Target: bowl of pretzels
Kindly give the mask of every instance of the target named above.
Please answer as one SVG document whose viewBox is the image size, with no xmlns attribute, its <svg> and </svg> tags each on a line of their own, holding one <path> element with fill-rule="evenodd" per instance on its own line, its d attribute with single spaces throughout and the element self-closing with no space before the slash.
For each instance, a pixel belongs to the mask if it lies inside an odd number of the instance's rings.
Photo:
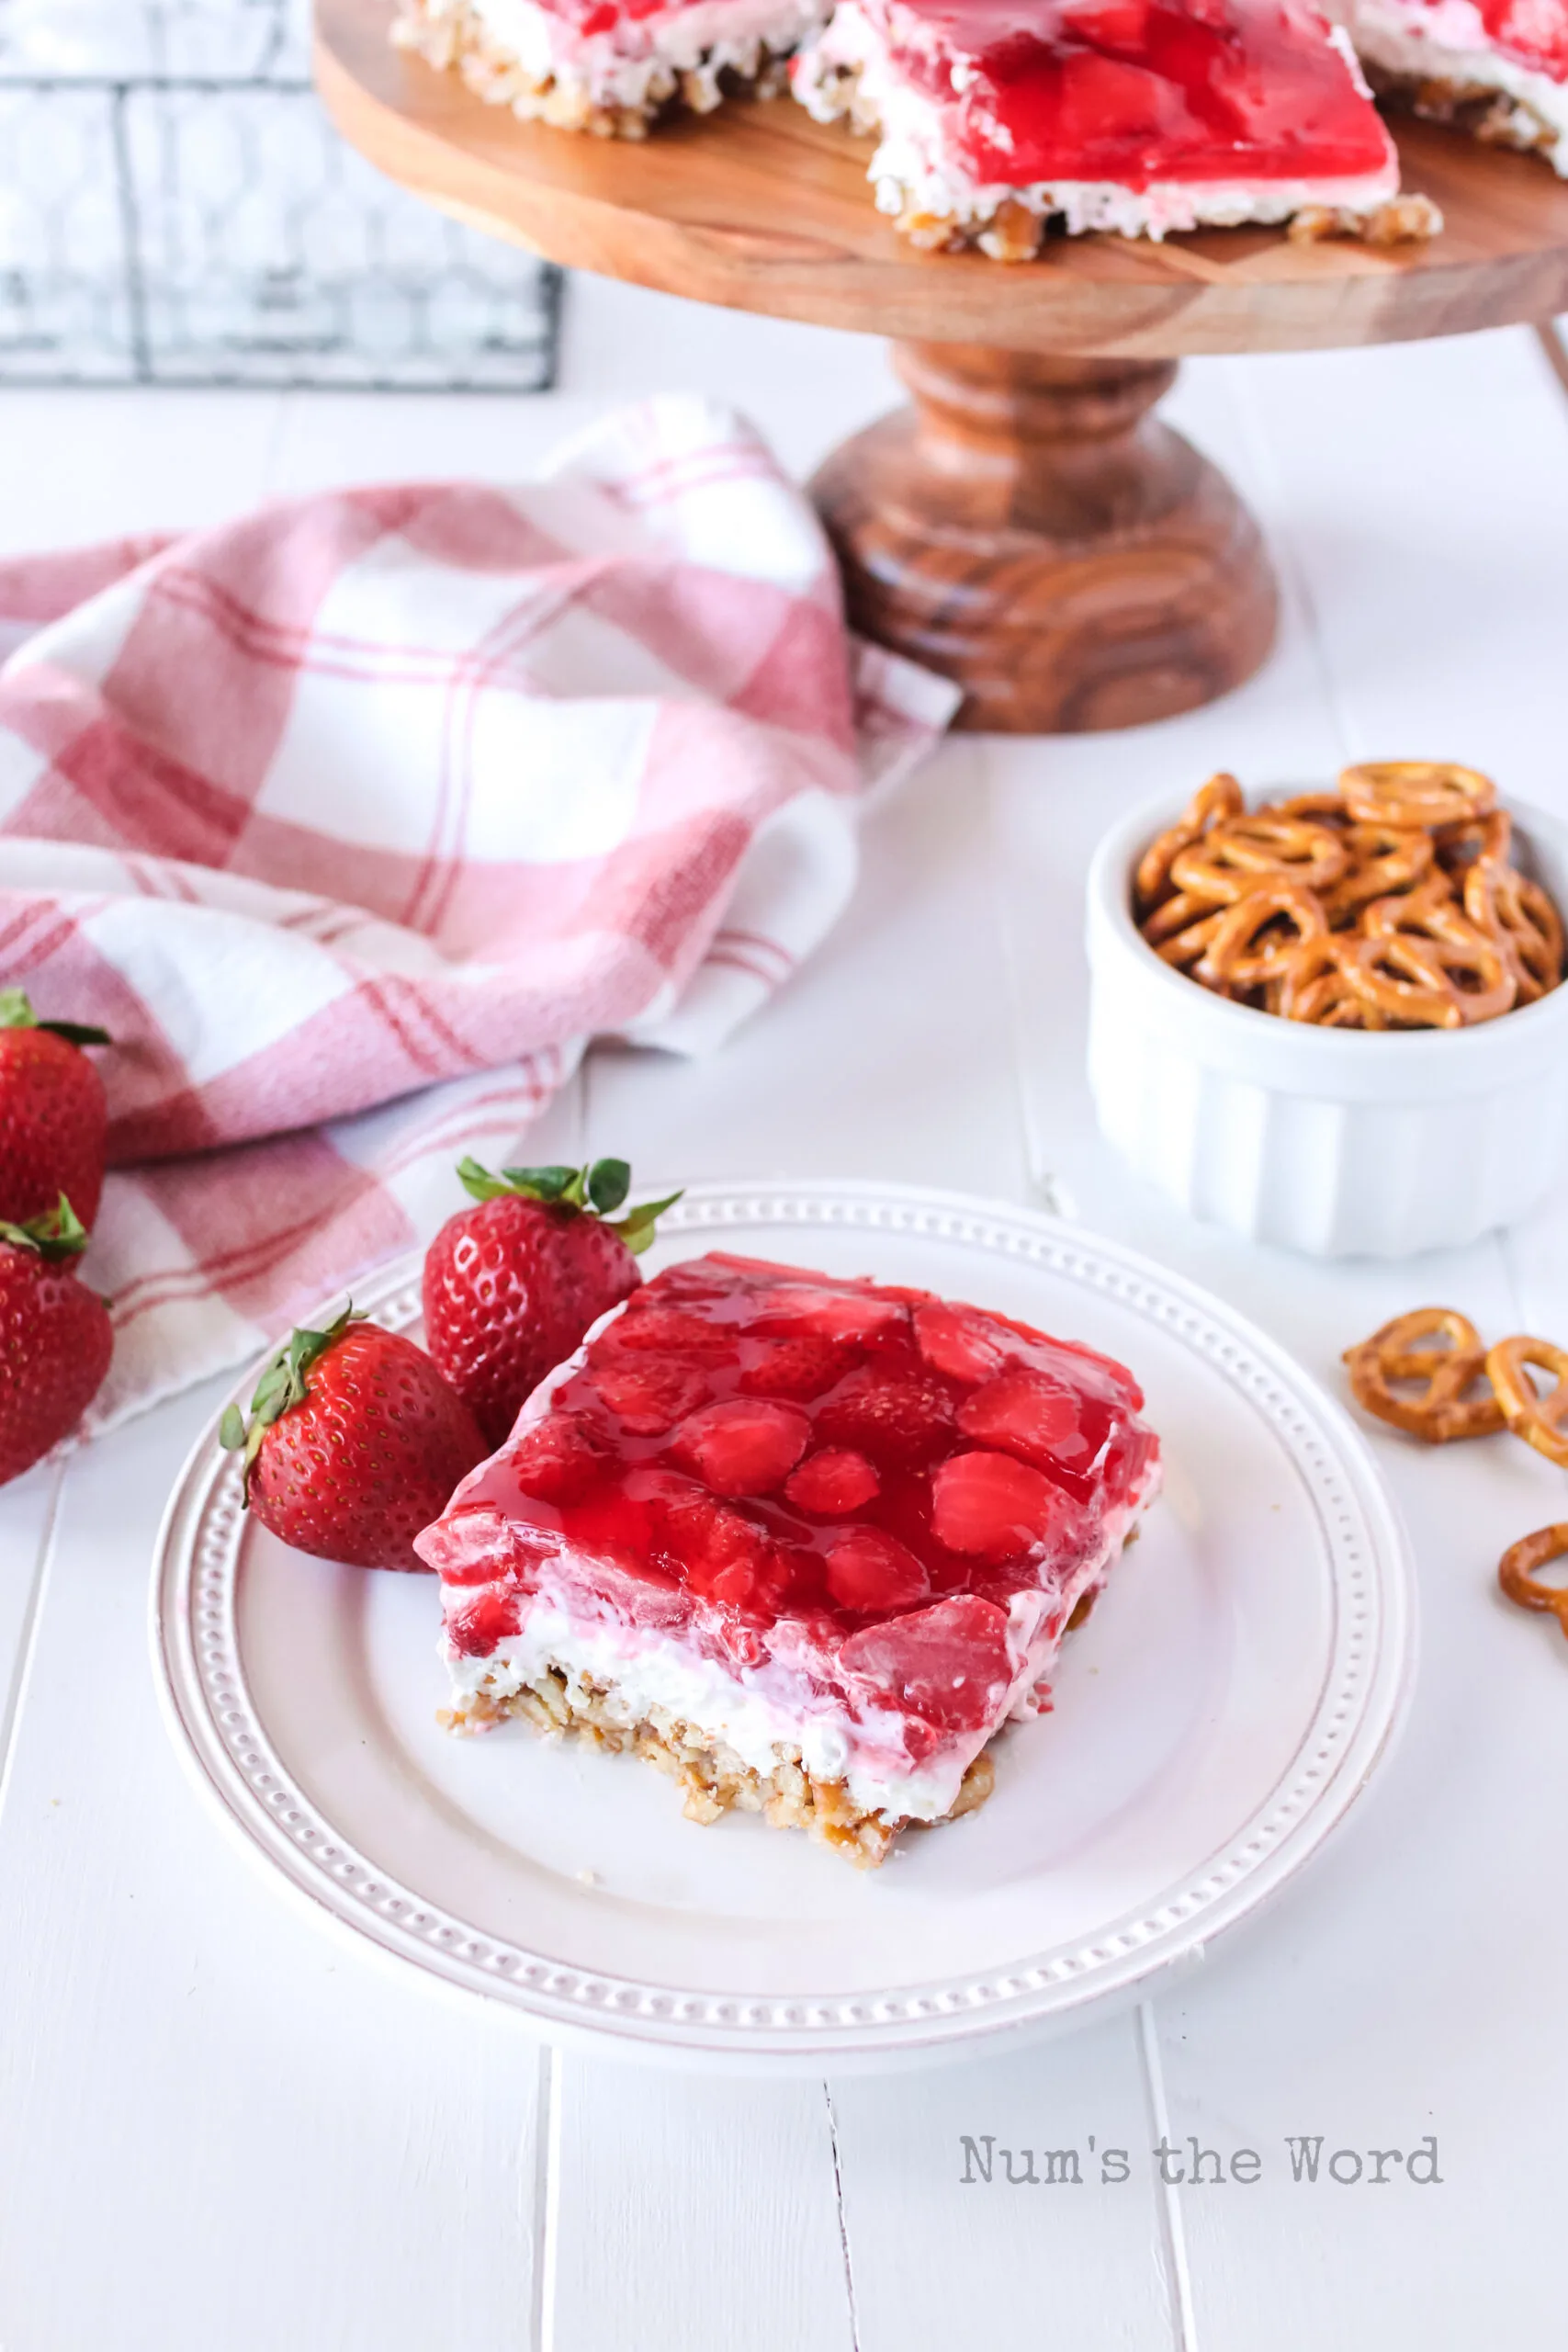
<svg viewBox="0 0 1568 2352">
<path fill-rule="evenodd" d="M 1101 1131 L 1129 1162 L 1193 1215 L 1256 1239 L 1321 1256 L 1398 1257 L 1466 1243 L 1531 1209 L 1568 1164 L 1568 989 L 1563 987 L 1568 831 L 1538 809 L 1502 803 L 1491 778 L 1452 763 L 1359 763 L 1333 784 L 1247 797 L 1233 776 L 1214 775 L 1184 806 L 1162 799 L 1136 809 L 1102 839 L 1090 871 L 1088 920 L 1091 990 L 1088 1070 Z"/>
</svg>

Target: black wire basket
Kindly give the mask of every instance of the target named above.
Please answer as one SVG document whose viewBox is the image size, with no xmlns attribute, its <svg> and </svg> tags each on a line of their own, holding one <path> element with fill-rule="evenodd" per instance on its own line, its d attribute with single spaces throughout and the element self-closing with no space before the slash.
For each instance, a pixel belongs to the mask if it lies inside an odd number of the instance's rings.
<svg viewBox="0 0 1568 2352">
<path fill-rule="evenodd" d="M 310 86 L 308 0 L 0 0 L 0 380 L 19 383 L 215 385 L 523 390 L 548 388 L 554 379 L 560 277 L 552 267 L 452 221 L 375 174 L 334 132 Z"/>
</svg>

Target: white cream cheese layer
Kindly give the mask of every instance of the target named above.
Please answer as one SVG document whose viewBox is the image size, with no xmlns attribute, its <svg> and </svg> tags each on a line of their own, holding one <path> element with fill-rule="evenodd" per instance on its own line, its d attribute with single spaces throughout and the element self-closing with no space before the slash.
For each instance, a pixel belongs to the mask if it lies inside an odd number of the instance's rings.
<svg viewBox="0 0 1568 2352">
<path fill-rule="evenodd" d="M 879 209 L 897 217 L 911 211 L 972 227 L 985 223 L 1008 201 L 1021 202 L 1040 216 L 1061 215 L 1070 233 L 1101 231 L 1159 241 L 1167 234 L 1203 227 L 1280 223 L 1312 207 L 1368 213 L 1397 194 L 1398 166 L 1393 153 L 1382 172 L 1349 178 L 1160 183 L 1138 191 L 1110 181 L 983 182 L 974 177 L 947 138 L 944 113 L 892 65 L 885 38 L 854 0 L 841 0 L 826 29 L 797 59 L 791 79 L 795 96 L 818 119 L 830 120 L 845 110 L 838 77 L 855 75 L 852 119 L 881 134 L 868 170 Z M 1366 89 L 1345 35 L 1335 26 L 1327 35 L 1345 56 L 1358 87 Z M 953 90 L 961 92 L 967 66 L 962 58 L 951 67 Z"/>
</svg>

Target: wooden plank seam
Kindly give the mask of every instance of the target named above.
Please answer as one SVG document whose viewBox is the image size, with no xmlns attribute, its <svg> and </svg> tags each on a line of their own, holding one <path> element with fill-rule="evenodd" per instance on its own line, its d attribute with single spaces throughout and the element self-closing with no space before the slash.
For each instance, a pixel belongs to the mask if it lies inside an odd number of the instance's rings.
<svg viewBox="0 0 1568 2352">
<path fill-rule="evenodd" d="M 546 2044 L 539 2050 L 539 2096 L 544 2127 L 538 2135 L 539 2155 L 536 2164 L 533 2312 L 530 2332 L 531 2352 L 555 2352 L 557 2289 L 560 2224 L 562 2060 L 558 2047 Z"/>
<path fill-rule="evenodd" d="M 822 2086 L 826 2105 L 833 2177 L 835 2202 L 845 2282 L 852 2352 L 861 2352 L 861 2341 L 843 2184 L 839 2135 L 830 2084 L 825 2080 Z"/>
<path fill-rule="evenodd" d="M 42 1601 L 54 1549 L 54 1541 L 64 1482 L 72 1456 L 61 1460 L 53 1470 L 49 1499 L 33 1564 L 31 1586 L 0 1727 L 0 1811 L 3 1815 L 10 1777 L 15 1740 L 31 1673 L 42 1612 Z"/>
<path fill-rule="evenodd" d="M 1184 2228 L 1177 2188 L 1165 2179 L 1163 2165 L 1158 2205 L 1173 2352 L 1199 2352 Z M 1170 2145 L 1169 2119 L 1153 2005 L 1145 2000 L 1137 2008 L 1140 2055 L 1153 2144 Z"/>
</svg>

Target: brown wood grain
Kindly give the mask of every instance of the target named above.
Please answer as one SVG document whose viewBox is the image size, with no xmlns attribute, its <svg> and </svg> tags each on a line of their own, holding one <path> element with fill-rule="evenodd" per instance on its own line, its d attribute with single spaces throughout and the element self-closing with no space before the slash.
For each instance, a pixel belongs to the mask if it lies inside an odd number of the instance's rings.
<svg viewBox="0 0 1568 2352">
<path fill-rule="evenodd" d="M 897 362 L 914 401 L 836 450 L 811 486 L 843 570 L 850 620 L 864 633 L 961 682 L 966 693 L 959 724 L 1000 731 L 1066 732 L 1145 723 L 1202 705 L 1251 674 L 1270 648 L 1276 621 L 1275 586 L 1257 526 L 1222 473 L 1150 413 L 1176 373 L 1171 362 L 1050 358 L 942 343 L 900 345 Z"/>
<path fill-rule="evenodd" d="M 864 175 L 871 142 L 816 123 L 789 99 L 733 103 L 713 118 L 672 119 L 644 143 L 602 141 L 522 123 L 388 42 L 391 0 L 318 0 L 316 66 L 322 95 L 347 138 L 383 171 L 456 216 L 568 264 L 718 304 L 916 341 L 976 342 L 1020 351 L 1163 356 L 1205 352 L 1315 347 L 1415 338 L 1544 318 L 1568 309 L 1568 188 L 1541 160 L 1482 147 L 1461 133 L 1409 121 L 1395 126 L 1407 185 L 1442 205 L 1448 229 L 1429 244 L 1376 252 L 1346 241 L 1303 248 L 1268 230 L 1213 231 L 1156 244 L 1104 236 L 1052 239 L 1041 261 L 1010 267 L 974 254 L 925 255 L 908 248 L 875 210 Z"/>
</svg>

